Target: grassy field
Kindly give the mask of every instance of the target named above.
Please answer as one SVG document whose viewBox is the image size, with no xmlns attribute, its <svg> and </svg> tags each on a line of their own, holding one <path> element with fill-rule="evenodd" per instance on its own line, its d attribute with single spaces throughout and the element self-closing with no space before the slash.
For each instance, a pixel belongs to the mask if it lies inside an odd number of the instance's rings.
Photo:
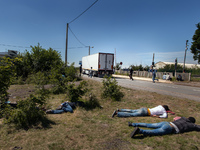
<svg viewBox="0 0 200 150">
<path fill-rule="evenodd" d="M 111 150 L 129 150 L 136 149 L 147 150 L 156 149 L 161 150 L 170 149 L 168 150 L 177 149 L 188 150 L 200 148 L 200 134 L 197 132 L 190 132 L 182 134 L 159 136 L 146 137 L 138 135 L 133 139 L 129 137 L 134 128 L 128 126 L 128 121 L 133 122 L 145 122 L 152 123 L 164 121 L 171 121 L 175 116 L 171 115 L 166 119 L 162 119 L 150 117 L 120 118 L 117 117 L 111 118 L 111 115 L 114 110 L 118 108 L 127 108 L 136 109 L 142 107 L 153 107 L 162 104 L 168 105 L 176 114 L 176 116 L 186 116 L 184 117 L 195 116 L 197 124 L 200 124 L 200 103 L 190 100 L 177 98 L 150 92 L 121 88 L 125 95 L 122 101 L 115 102 L 108 99 L 101 99 L 101 90 L 102 84 L 94 81 L 88 80 L 88 83 L 92 93 L 96 95 L 103 108 L 97 108 L 89 110 L 79 107 L 72 113 L 54 114 L 48 114 L 48 118 L 54 122 L 49 128 L 35 128 L 27 131 L 23 130 L 15 130 L 14 128 L 6 126 L 0 123 L 0 149 L 5 150 L 9 150 L 15 148 L 22 148 L 25 150 L 33 149 L 34 150 L 72 150 L 89 149 L 102 150 L 106 149 Z M 65 95 L 51 95 L 48 100 L 48 107 L 55 108 L 63 101 L 67 100 Z M 82 98 L 84 99 L 88 99 L 88 95 Z"/>
</svg>

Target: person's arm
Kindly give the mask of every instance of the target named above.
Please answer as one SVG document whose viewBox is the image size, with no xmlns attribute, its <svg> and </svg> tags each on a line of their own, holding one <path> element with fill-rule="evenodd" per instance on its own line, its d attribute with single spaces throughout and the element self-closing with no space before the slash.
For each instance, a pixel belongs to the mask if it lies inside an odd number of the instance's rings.
<svg viewBox="0 0 200 150">
<path fill-rule="evenodd" d="M 195 131 L 200 131 L 200 125 L 196 125 L 195 123 Z"/>
<path fill-rule="evenodd" d="M 163 113 L 163 114 L 158 117 L 160 118 L 167 118 L 168 116 L 167 112 Z"/>
<path fill-rule="evenodd" d="M 158 115 L 152 115 L 150 116 L 160 118 Z"/>
</svg>

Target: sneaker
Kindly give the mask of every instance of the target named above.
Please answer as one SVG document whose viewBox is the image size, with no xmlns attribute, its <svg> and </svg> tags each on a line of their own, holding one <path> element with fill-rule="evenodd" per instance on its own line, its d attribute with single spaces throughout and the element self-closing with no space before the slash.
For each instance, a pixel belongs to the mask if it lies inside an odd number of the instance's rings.
<svg viewBox="0 0 200 150">
<path fill-rule="evenodd" d="M 112 115 L 112 119 L 117 113 L 116 110 L 115 110 Z"/>
<path fill-rule="evenodd" d="M 132 126 L 132 123 L 130 122 L 128 122 L 128 126 Z"/>
<path fill-rule="evenodd" d="M 135 135 L 139 133 L 140 130 L 137 126 L 131 134 L 131 138 L 133 138 Z"/>
</svg>

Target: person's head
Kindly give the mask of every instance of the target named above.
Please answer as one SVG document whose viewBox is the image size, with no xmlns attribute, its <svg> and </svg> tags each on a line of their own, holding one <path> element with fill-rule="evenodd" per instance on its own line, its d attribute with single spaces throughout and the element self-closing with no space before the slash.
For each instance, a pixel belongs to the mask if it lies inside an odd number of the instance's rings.
<svg viewBox="0 0 200 150">
<path fill-rule="evenodd" d="M 188 119 L 193 123 L 197 122 L 196 121 L 194 117 L 189 117 Z"/>
<path fill-rule="evenodd" d="M 166 105 L 162 105 L 166 111 L 169 111 L 170 110 L 168 106 Z"/>
<path fill-rule="evenodd" d="M 175 113 L 171 111 L 167 105 L 162 105 L 164 109 L 165 109 L 167 113 L 172 113 L 170 114 L 175 115 Z"/>
</svg>

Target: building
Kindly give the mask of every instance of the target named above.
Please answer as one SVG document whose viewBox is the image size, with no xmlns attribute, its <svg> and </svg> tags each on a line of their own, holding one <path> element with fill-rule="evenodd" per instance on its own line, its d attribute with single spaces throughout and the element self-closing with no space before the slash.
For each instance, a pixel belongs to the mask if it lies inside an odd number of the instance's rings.
<svg viewBox="0 0 200 150">
<path fill-rule="evenodd" d="M 158 69 L 162 68 L 166 65 L 173 65 L 171 64 L 175 65 L 175 62 L 162 62 L 160 61 L 155 64 L 155 68 Z M 200 68 L 200 65 L 198 64 L 185 64 L 186 69 L 187 68 L 196 68 L 196 67 Z M 185 63 L 179 63 L 177 64 L 183 66 L 184 64 Z"/>
<path fill-rule="evenodd" d="M 13 50 L 8 50 L 8 52 L 0 52 L 0 58 L 7 56 L 8 57 L 16 57 L 18 52 Z"/>
</svg>

